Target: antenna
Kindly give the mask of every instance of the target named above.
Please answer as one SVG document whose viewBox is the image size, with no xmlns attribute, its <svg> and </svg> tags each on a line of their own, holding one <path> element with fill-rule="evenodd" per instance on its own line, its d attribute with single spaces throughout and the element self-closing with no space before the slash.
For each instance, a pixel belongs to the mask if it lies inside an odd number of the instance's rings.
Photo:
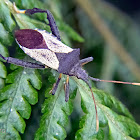
<svg viewBox="0 0 140 140">
<path fill-rule="evenodd" d="M 96 78 L 91 77 L 89 76 L 90 79 L 94 81 L 95 81 L 99 82 L 97 81 L 101 82 L 105 82 L 116 83 L 127 84 L 140 86 L 140 83 L 130 82 L 117 81 L 109 80 L 104 80 Z"/>
<path fill-rule="evenodd" d="M 94 95 L 90 84 L 89 81 L 84 80 L 88 85 L 92 94 L 92 96 L 94 103 L 96 115 L 96 132 L 98 132 L 99 128 L 99 121 L 98 117 L 97 108 Z"/>
<path fill-rule="evenodd" d="M 90 86 L 90 92 L 91 90 L 93 100 L 94 102 L 96 115 L 96 132 L 98 132 L 99 128 L 99 121 L 98 117 L 96 104 L 93 92 Z"/>
</svg>

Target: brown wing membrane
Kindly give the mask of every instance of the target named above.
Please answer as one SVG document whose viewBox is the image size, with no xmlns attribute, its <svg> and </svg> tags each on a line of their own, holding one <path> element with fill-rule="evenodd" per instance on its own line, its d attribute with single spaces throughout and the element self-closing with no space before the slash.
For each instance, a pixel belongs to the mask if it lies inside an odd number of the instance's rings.
<svg viewBox="0 0 140 140">
<path fill-rule="evenodd" d="M 29 49 L 48 49 L 48 48 L 43 38 L 42 34 L 35 30 L 29 29 L 23 29 L 21 30 L 17 30 L 15 33 L 15 37 L 17 41 L 20 45 Z"/>
</svg>

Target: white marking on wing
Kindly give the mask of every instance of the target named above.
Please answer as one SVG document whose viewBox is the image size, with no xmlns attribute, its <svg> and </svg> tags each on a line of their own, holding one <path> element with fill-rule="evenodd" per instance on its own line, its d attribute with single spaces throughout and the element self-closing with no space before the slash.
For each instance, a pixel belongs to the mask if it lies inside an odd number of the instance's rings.
<svg viewBox="0 0 140 140">
<path fill-rule="evenodd" d="M 47 49 L 29 49 L 24 47 L 20 45 L 20 48 L 28 55 L 37 61 L 42 62 L 40 63 L 44 64 L 49 67 L 53 69 L 54 69 L 58 70 L 59 64 L 59 62 L 54 52 L 51 51 Z"/>
<path fill-rule="evenodd" d="M 57 39 L 58 38 L 53 35 L 43 30 L 36 30 L 42 34 L 46 43 L 48 48 L 54 52 L 59 53 L 68 53 L 73 51 L 73 49 L 64 44 L 60 41 Z"/>
</svg>

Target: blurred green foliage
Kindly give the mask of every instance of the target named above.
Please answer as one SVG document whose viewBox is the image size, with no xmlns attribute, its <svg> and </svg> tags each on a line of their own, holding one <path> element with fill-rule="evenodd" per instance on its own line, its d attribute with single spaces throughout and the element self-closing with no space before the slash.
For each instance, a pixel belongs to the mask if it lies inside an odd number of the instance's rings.
<svg viewBox="0 0 140 140">
<path fill-rule="evenodd" d="M 33 139 L 39 140 L 62 139 L 74 140 L 73 139 L 81 140 L 100 139 L 98 140 L 107 139 L 113 140 L 120 139 L 131 139 L 140 137 L 140 127 L 136 122 L 140 122 L 139 118 L 140 114 L 139 108 L 140 106 L 139 100 L 140 94 L 139 95 L 140 88 L 126 85 L 104 84 L 98 83 L 97 87 L 104 89 L 106 91 L 98 90 L 93 84 L 93 90 L 96 101 L 100 126 L 98 133 L 96 131 L 96 117 L 93 100 L 88 86 L 82 81 L 74 77 L 70 78 L 70 99 L 67 103 L 65 102 L 64 87 L 64 83 L 66 79 L 64 75 L 55 95 L 53 96 L 48 93 L 50 91 L 58 76 L 58 73 L 53 70 L 48 69 L 42 70 L 38 70 L 23 68 L 13 65 L 9 65 L 0 61 L 0 140 L 17 139 L 24 139 L 28 140 Z M 79 6 L 79 4 L 71 1 L 57 0 L 21 0 L 14 0 L 14 1 L 19 9 L 38 8 L 50 10 L 54 16 L 60 32 L 62 40 L 64 43 L 75 48 L 81 48 L 81 53 L 80 58 L 84 58 L 90 56 L 94 56 L 94 61 L 88 64 L 84 67 L 91 76 L 106 79 L 112 79 L 126 81 L 131 81 L 140 80 L 135 75 L 135 71 L 130 71 L 122 61 L 106 42 L 102 36 L 91 22 L 90 19 Z M 32 29 L 37 28 L 50 31 L 47 19 L 45 14 L 37 14 L 30 16 L 18 14 L 14 11 L 12 3 L 8 0 L 0 0 L 0 54 L 6 57 L 10 56 L 30 61 L 34 61 L 23 53 L 19 48 L 14 39 L 14 31 L 19 28 L 21 29 L 28 28 Z M 110 5 L 98 0 L 91 0 L 91 5 L 113 34 L 121 43 L 124 47 L 127 53 L 132 56 L 139 66 L 140 61 L 139 56 L 140 49 L 139 28 L 131 19 Z M 130 111 L 119 101 L 113 96 L 116 96 L 128 107 Z M 110 94 L 106 93 L 107 90 Z"/>
</svg>

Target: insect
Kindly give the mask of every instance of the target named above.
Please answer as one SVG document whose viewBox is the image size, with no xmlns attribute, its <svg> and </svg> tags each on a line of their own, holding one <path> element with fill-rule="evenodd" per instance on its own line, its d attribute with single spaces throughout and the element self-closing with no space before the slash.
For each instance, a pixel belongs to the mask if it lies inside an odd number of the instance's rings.
<svg viewBox="0 0 140 140">
<path fill-rule="evenodd" d="M 132 83 L 128 82 L 116 81 L 103 80 L 91 77 L 90 77 L 82 67 L 84 65 L 92 61 L 93 61 L 93 57 L 90 57 L 80 60 L 79 56 L 80 54 L 80 50 L 78 49 L 73 49 L 67 46 L 61 42 L 59 31 L 57 27 L 54 19 L 50 11 L 36 8 L 24 10 L 18 10 L 14 4 L 14 7 L 17 13 L 29 14 L 42 13 L 46 13 L 50 28 L 52 32 L 52 34 L 51 34 L 44 30 L 36 29 L 27 29 L 17 30 L 15 33 L 15 37 L 18 44 L 23 51 L 28 55 L 37 61 L 41 62 L 43 64 L 38 64 L 30 62 L 28 62 L 14 58 L 8 57 L 3 57 L 0 53 L 0 57 L 8 63 L 12 63 L 16 65 L 23 66 L 21 67 L 35 68 L 37 69 L 50 67 L 50 68 L 54 69 L 60 73 L 58 79 L 54 85 L 54 86 L 51 92 L 54 95 L 56 91 L 60 81 L 63 74 L 67 75 L 65 86 L 65 101 L 67 102 L 69 98 L 69 76 L 74 76 L 82 80 L 87 83 L 92 94 L 93 100 L 95 105 L 96 117 L 96 131 L 98 131 L 99 127 L 99 122 L 97 112 L 96 104 L 95 100 L 89 80 L 90 79 L 94 81 L 112 82 L 117 83 L 129 84 L 136 85 L 140 85 L 140 83 Z"/>
</svg>

